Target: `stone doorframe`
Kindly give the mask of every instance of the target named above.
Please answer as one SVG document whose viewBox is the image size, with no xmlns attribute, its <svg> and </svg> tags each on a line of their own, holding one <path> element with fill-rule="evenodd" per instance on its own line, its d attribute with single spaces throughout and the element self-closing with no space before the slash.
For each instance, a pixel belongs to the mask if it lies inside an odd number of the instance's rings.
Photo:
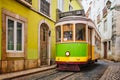
<svg viewBox="0 0 120 80">
<path fill-rule="evenodd" d="M 42 24 L 46 24 L 48 27 L 50 32 L 51 30 L 50 25 L 44 20 L 46 19 L 42 20 L 41 20 L 38 26 L 38 66 L 41 66 L 40 55 L 40 44 L 41 46 L 40 41 L 40 28 Z M 48 39 L 48 50 L 47 48 L 48 52 L 48 65 L 50 65 L 50 61 L 51 49 L 51 44 L 50 46 L 51 42 L 51 36 L 49 36 Z"/>
</svg>

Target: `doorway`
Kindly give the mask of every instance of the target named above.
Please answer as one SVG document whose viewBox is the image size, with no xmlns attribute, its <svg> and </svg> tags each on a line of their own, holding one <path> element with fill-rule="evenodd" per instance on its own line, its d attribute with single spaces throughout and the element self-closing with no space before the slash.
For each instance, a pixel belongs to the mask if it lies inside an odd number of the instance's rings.
<svg viewBox="0 0 120 80">
<path fill-rule="evenodd" d="M 49 37 L 49 29 L 47 25 L 48 24 L 42 23 L 40 27 L 40 62 L 41 60 L 40 64 L 41 62 L 41 66 L 46 65 L 48 65 L 48 57 L 49 49 L 48 51 L 49 41 L 48 43 Z"/>
<path fill-rule="evenodd" d="M 104 59 L 107 59 L 107 42 L 102 43 L 104 44 Z"/>
</svg>

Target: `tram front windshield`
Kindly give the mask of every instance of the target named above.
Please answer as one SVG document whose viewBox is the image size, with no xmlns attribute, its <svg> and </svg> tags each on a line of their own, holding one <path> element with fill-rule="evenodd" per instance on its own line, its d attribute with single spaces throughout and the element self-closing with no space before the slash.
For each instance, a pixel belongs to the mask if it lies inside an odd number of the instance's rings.
<svg viewBox="0 0 120 80">
<path fill-rule="evenodd" d="M 85 24 L 82 24 L 78 23 L 77 25 L 76 23 L 74 27 L 73 24 L 65 24 L 61 26 L 57 26 L 56 29 L 56 42 L 62 42 L 60 41 L 64 42 L 71 41 L 69 42 L 78 41 L 85 41 L 85 36 L 86 38 L 85 34 L 86 30 L 85 32 Z"/>
</svg>

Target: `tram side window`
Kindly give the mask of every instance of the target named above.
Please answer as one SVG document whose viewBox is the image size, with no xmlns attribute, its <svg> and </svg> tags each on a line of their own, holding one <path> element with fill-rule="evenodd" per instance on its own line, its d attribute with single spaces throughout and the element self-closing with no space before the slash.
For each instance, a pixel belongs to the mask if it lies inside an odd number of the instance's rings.
<svg viewBox="0 0 120 80">
<path fill-rule="evenodd" d="M 76 31 L 76 40 L 85 40 L 85 24 L 77 24 L 75 25 L 76 27 L 75 26 Z"/>
<path fill-rule="evenodd" d="M 96 49 L 101 50 L 101 44 L 100 40 L 96 37 L 95 38 L 95 43 Z"/>
<path fill-rule="evenodd" d="M 66 41 L 73 40 L 73 25 L 71 24 L 65 24 L 67 25 L 63 25 L 63 40 Z"/>
<path fill-rule="evenodd" d="M 61 40 L 61 28 L 62 27 L 58 26 L 56 28 L 56 42 L 60 42 Z"/>
</svg>

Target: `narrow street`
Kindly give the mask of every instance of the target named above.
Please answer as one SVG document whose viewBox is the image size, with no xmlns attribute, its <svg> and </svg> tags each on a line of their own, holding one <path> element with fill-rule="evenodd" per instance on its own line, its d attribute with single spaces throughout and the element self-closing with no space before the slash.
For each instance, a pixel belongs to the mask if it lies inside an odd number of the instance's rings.
<svg viewBox="0 0 120 80">
<path fill-rule="evenodd" d="M 0 80 L 120 80 L 120 0 L 0 0 Z"/>
<path fill-rule="evenodd" d="M 110 69 L 112 68 L 109 68 L 109 67 L 117 65 L 118 65 L 119 67 L 120 63 L 116 62 L 116 63 L 111 61 L 101 60 L 100 59 L 97 63 L 89 65 L 83 68 L 82 67 L 80 72 L 74 72 L 62 71 L 58 71 L 55 69 L 45 71 L 37 73 L 27 75 L 15 78 L 10 79 L 13 80 L 99 80 L 101 77 L 101 80 L 103 80 L 107 73 L 108 68 L 110 73 Z M 112 77 L 110 78 L 109 76 L 109 80 L 113 80 L 114 78 L 114 80 L 118 80 L 120 79 L 119 75 L 120 76 L 119 74 L 120 72 L 118 72 L 117 75 L 114 75 L 110 74 L 108 75 Z M 106 72 L 106 74 L 103 73 Z M 113 72 L 112 72 L 113 74 L 115 73 Z M 117 69 L 119 69 L 118 67 Z M 116 76 L 116 79 L 115 78 Z"/>
</svg>

